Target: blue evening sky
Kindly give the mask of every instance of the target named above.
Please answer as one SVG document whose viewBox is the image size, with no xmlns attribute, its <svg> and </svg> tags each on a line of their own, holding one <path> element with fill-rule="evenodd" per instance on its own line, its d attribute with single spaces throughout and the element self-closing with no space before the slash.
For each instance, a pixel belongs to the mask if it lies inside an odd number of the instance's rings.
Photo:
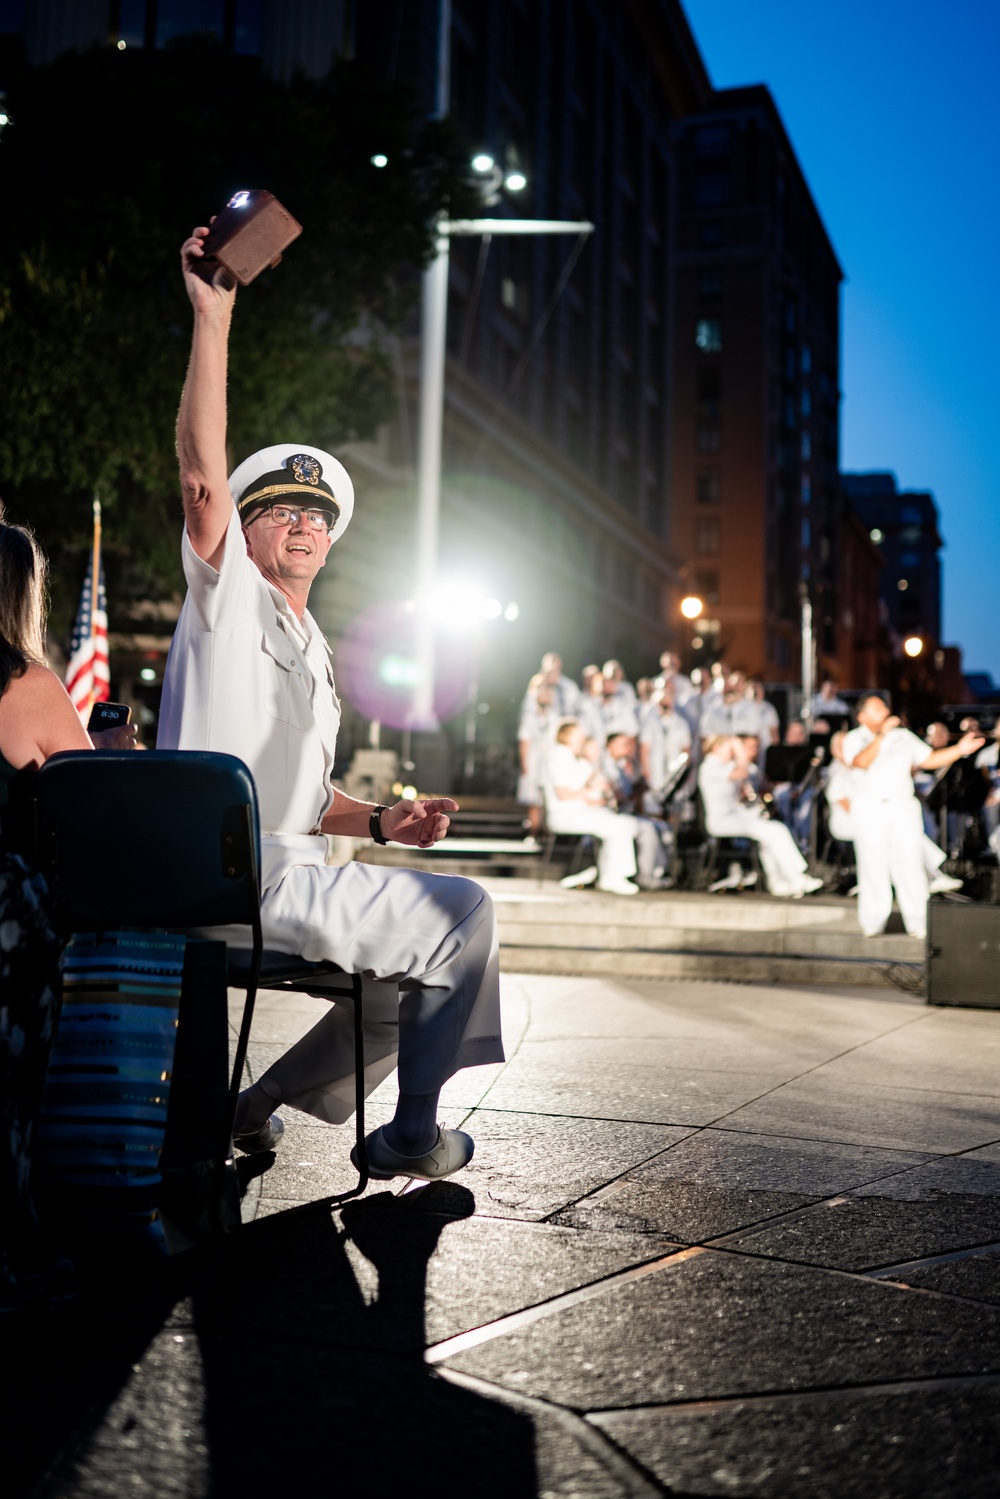
<svg viewBox="0 0 1000 1499">
<path fill-rule="evenodd" d="M 989 670 L 1000 681 L 1000 475 L 998 255 L 1000 236 L 1000 90 L 1000 0 L 681 0 L 715 86 L 762 83 L 769 85 L 846 276 L 843 295 L 842 466 L 845 470 L 892 470 L 905 488 L 932 490 L 938 503 L 944 540 L 944 640 L 962 646 L 967 670 Z"/>
</svg>

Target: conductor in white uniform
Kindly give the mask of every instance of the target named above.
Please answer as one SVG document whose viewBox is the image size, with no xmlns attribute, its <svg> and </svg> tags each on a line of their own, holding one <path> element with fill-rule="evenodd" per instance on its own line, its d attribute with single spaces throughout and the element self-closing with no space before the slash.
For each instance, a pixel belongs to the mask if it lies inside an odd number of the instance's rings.
<svg viewBox="0 0 1000 1499">
<path fill-rule="evenodd" d="M 353 863 L 341 869 L 326 866 L 327 832 L 426 847 L 444 837 L 456 802 L 404 801 L 382 808 L 351 799 L 331 784 L 340 711 L 326 643 L 306 607 L 311 585 L 351 517 L 354 490 L 343 467 L 327 453 L 298 444 L 264 448 L 226 477 L 226 392 L 228 335 L 236 288 L 222 267 L 204 259 L 205 227 L 183 244 L 181 268 L 195 315 L 191 357 L 179 412 L 177 441 L 185 519 L 182 551 L 188 591 L 167 661 L 158 746 L 227 752 L 247 763 L 258 787 L 262 831 L 262 918 L 265 946 L 364 974 L 366 1088 L 371 1091 L 398 1064 L 399 1097 L 394 1119 L 367 1137 L 372 1176 L 436 1179 L 463 1167 L 473 1154 L 469 1136 L 437 1125 L 438 1094 L 445 1081 L 461 1067 L 503 1061 L 495 915 L 489 896 L 472 880 Z M 285 1104 L 337 1124 L 352 1113 L 353 1027 L 348 1003 L 338 1000 L 318 1023 L 239 1097 L 235 1142 L 246 1151 L 270 1150 L 284 1127 L 275 1107 Z"/>
<path fill-rule="evenodd" d="M 874 936 L 883 931 L 890 916 L 894 889 L 907 933 L 925 937 L 929 881 L 924 857 L 921 807 L 914 790 L 913 773 L 918 769 L 938 770 L 982 747 L 983 738 L 967 732 L 954 746 L 934 750 L 903 726 L 879 695 L 869 695 L 857 705 L 858 726 L 843 739 L 843 762 L 861 773 L 855 778 L 852 817 L 858 881 L 858 922 L 865 935 Z"/>
</svg>

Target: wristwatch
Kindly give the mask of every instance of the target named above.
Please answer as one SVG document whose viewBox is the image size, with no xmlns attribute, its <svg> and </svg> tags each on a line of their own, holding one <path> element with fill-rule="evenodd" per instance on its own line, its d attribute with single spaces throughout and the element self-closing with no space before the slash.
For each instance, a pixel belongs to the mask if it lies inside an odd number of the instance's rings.
<svg viewBox="0 0 1000 1499">
<path fill-rule="evenodd" d="M 381 814 L 389 808 L 383 805 L 379 805 L 373 808 L 369 818 L 369 826 L 370 836 L 376 844 L 386 846 L 388 842 L 382 831 L 380 822 Z"/>
</svg>

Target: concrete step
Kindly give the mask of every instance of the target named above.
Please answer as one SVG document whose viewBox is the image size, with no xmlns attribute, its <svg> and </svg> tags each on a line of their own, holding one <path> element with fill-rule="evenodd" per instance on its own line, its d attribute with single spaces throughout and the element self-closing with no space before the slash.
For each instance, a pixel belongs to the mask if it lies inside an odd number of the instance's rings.
<svg viewBox="0 0 1000 1499">
<path fill-rule="evenodd" d="M 695 979 L 764 984 L 778 983 L 878 987 L 923 993 L 923 966 L 918 963 L 902 962 L 889 958 L 842 959 L 796 955 L 737 954 L 729 952 L 648 951 L 633 949 L 613 951 L 598 948 L 525 946 L 507 944 L 501 938 L 500 965 L 503 972 L 618 978 Z"/>
<path fill-rule="evenodd" d="M 538 946 L 619 952 L 632 950 L 671 952 L 749 954 L 764 956 L 834 957 L 862 961 L 877 957 L 898 961 L 923 962 L 924 942 L 902 934 L 887 934 L 872 940 L 859 933 L 794 929 L 750 930 L 665 924 L 661 926 L 598 923 L 534 922 L 513 919 L 499 907 L 499 926 L 502 944 L 523 949 Z"/>
<path fill-rule="evenodd" d="M 856 901 L 834 896 L 817 896 L 798 901 L 778 900 L 760 892 L 715 897 L 693 892 L 646 893 L 626 899 L 591 890 L 567 891 L 542 884 L 499 880 L 487 883 L 496 903 L 500 932 L 502 967 L 507 971 L 615 976 L 871 985 L 916 988 L 923 982 L 924 942 L 895 931 L 873 939 L 864 937 L 857 926 Z"/>
</svg>

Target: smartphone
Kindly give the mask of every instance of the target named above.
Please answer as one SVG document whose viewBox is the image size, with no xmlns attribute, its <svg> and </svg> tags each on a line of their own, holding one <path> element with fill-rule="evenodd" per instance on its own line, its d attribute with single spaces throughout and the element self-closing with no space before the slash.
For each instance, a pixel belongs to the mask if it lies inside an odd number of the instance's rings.
<svg viewBox="0 0 1000 1499">
<path fill-rule="evenodd" d="M 105 730 L 128 725 L 131 720 L 131 707 L 127 705 L 113 702 L 98 702 L 93 705 L 91 711 L 87 727 L 88 732 Z"/>
</svg>

